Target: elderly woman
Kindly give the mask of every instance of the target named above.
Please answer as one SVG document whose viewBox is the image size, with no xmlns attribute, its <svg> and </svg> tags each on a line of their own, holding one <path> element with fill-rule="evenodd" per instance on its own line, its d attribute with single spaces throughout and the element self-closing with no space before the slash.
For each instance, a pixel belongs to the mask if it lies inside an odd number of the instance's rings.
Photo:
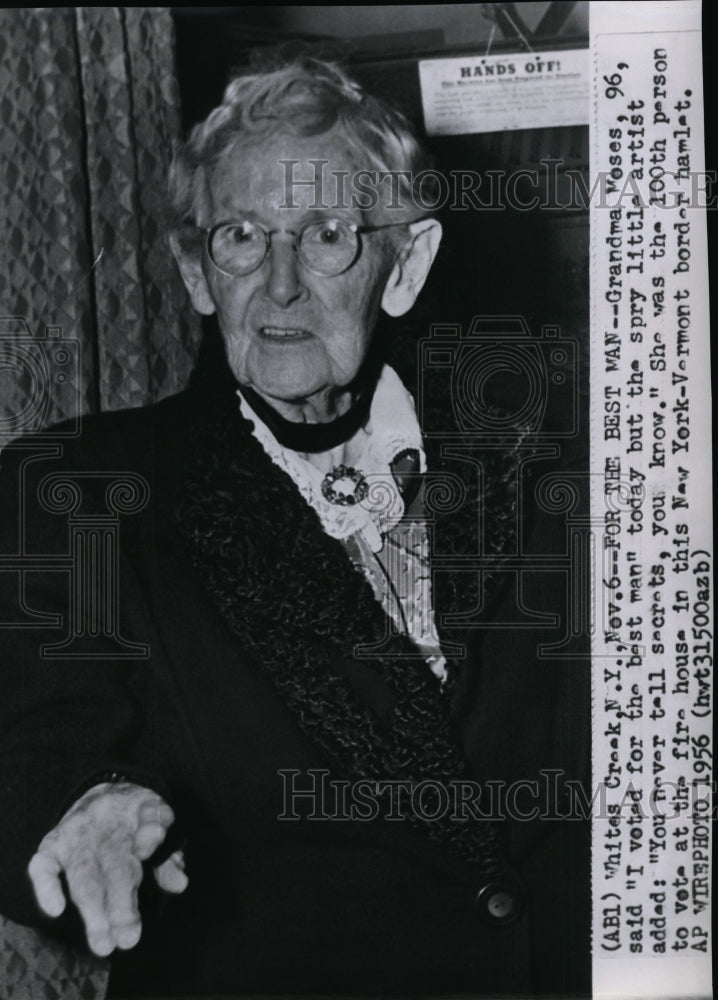
<svg viewBox="0 0 718 1000">
<path fill-rule="evenodd" d="M 480 782 L 499 783 L 515 761 L 545 749 L 542 766 L 560 765 L 576 748 L 567 738 L 557 752 L 548 709 L 560 712 L 554 680 L 530 678 L 524 708 L 516 668 L 481 672 L 472 623 L 482 598 L 479 572 L 431 572 L 431 559 L 465 560 L 481 551 L 480 526 L 492 510 L 494 542 L 510 545 L 512 454 L 482 461 L 424 442 L 412 395 L 417 390 L 416 345 L 374 336 L 380 311 L 397 318 L 413 306 L 439 247 L 441 228 L 412 198 L 412 180 L 427 164 L 404 118 L 330 65 L 309 61 L 235 79 L 218 106 L 176 155 L 171 178 L 172 248 L 195 309 L 216 316 L 227 359 L 221 371 L 154 407 L 88 419 L 62 467 L 77 473 L 133 469 L 149 484 L 147 507 L 122 523 L 119 599 L 123 636 L 150 647 L 146 660 L 122 659 L 111 635 L 93 658 L 44 663 L 35 643 L 9 651 L 32 665 L 6 701 L 8 763 L 20 746 L 34 793 L 8 767 L 3 789 L 5 816 L 23 817 L 13 838 L 4 834 L 6 878 L 0 909 L 27 923 L 79 913 L 91 951 L 114 957 L 110 991 L 119 996 L 495 994 L 583 989 L 586 953 L 585 914 L 566 874 L 584 863 L 585 840 L 553 828 L 508 837 L 500 810 L 482 800 Z M 419 417 L 452 430 L 449 400 L 427 394 Z M 38 512 L 34 529 L 42 545 L 57 546 L 57 519 Z M 30 605 L 52 606 L 39 580 Z M 23 882 L 27 863 L 34 901 Z"/>
</svg>

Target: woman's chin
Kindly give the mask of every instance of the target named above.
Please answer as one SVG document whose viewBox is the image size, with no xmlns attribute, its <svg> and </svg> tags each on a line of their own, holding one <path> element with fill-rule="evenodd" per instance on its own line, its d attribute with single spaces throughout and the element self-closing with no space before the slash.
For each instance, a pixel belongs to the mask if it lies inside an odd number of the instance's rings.
<svg viewBox="0 0 718 1000">
<path fill-rule="evenodd" d="M 263 357 L 260 364 L 247 364 L 248 382 L 255 391 L 265 398 L 267 402 L 280 408 L 278 404 L 299 405 L 319 393 L 331 383 L 331 378 L 326 365 L 321 363 L 324 359 L 317 357 L 315 352 L 310 356 L 298 357 L 295 352 L 287 351 L 281 359 Z"/>
</svg>

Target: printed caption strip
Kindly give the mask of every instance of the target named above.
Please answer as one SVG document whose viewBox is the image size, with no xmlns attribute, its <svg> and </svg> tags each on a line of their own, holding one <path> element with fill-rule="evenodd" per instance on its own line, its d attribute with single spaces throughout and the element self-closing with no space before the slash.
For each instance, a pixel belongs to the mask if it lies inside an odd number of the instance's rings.
<svg viewBox="0 0 718 1000">
<path fill-rule="evenodd" d="M 605 177 L 605 195 L 591 199 L 591 409 L 592 517 L 595 521 L 593 673 L 593 788 L 599 792 L 594 808 L 592 873 L 594 996 L 599 997 L 711 997 L 710 878 L 712 638 L 712 541 L 709 334 L 703 124 L 700 7 L 699 3 L 591 4 L 592 115 L 591 120 L 591 181 Z"/>
</svg>

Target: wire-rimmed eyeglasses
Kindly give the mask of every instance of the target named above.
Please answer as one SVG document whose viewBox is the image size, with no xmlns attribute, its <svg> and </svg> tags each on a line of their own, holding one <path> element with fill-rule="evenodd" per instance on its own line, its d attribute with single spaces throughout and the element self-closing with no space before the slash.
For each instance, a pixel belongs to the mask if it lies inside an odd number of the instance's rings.
<svg viewBox="0 0 718 1000">
<path fill-rule="evenodd" d="M 293 237 L 293 248 L 302 264 L 313 273 L 326 277 L 336 276 L 346 271 L 356 262 L 361 252 L 361 235 L 409 223 L 404 221 L 379 225 L 362 226 L 333 218 L 308 222 L 298 230 L 268 229 L 256 222 L 241 218 L 236 220 L 220 222 L 206 229 L 206 243 L 209 259 L 218 271 L 229 277 L 245 276 L 260 268 L 270 249 L 272 235 L 285 232 Z"/>
</svg>

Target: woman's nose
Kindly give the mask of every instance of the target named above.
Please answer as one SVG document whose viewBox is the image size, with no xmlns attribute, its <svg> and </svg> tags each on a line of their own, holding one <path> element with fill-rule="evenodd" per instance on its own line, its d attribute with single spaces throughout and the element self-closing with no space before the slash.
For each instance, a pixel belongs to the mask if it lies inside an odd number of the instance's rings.
<svg viewBox="0 0 718 1000">
<path fill-rule="evenodd" d="M 288 233 L 273 233 L 268 258 L 267 292 L 270 299 L 281 307 L 285 307 L 305 296 L 307 292 L 301 280 L 298 257 L 294 247 L 294 241 L 292 235 Z"/>
</svg>

